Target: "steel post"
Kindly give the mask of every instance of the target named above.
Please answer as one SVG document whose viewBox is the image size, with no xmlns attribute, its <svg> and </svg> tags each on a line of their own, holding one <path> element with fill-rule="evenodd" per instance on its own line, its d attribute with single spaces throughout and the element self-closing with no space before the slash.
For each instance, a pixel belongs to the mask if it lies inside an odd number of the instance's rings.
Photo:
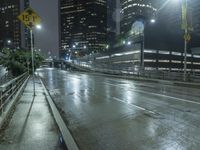
<svg viewBox="0 0 200 150">
<path fill-rule="evenodd" d="M 35 96 L 35 80 L 34 69 L 35 71 L 34 66 L 34 53 L 33 40 L 33 31 L 31 28 L 30 32 L 31 40 L 31 47 L 32 61 L 32 73 L 33 87 L 33 96 Z"/>
</svg>

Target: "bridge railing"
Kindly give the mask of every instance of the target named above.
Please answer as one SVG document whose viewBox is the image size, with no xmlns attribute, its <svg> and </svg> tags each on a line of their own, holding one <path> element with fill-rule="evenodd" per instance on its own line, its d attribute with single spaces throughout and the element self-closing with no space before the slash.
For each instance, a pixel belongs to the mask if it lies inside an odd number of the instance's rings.
<svg viewBox="0 0 200 150">
<path fill-rule="evenodd" d="M 28 73 L 25 73 L 7 82 L 0 86 L 0 117 L 3 114 L 6 109 L 6 108 L 12 100 L 12 99 L 16 94 L 24 82 L 27 78 L 28 77 Z"/>
<path fill-rule="evenodd" d="M 128 66 L 113 66 L 109 64 L 102 64 L 83 62 L 76 62 L 72 64 L 76 66 L 77 66 L 93 71 L 100 72 L 104 73 L 121 75 L 130 76 L 141 77 L 154 79 L 169 80 L 179 81 L 183 81 L 184 74 L 181 72 L 174 72 L 158 70 L 135 70 L 132 68 Z M 200 75 L 196 74 L 187 73 L 187 77 L 186 75 L 187 81 L 194 82 L 200 82 Z"/>
</svg>

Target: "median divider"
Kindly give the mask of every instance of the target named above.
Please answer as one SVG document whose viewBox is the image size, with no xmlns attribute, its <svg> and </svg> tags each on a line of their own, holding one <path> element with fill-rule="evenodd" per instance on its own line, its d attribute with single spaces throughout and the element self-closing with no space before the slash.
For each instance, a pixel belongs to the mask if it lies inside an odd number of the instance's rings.
<svg viewBox="0 0 200 150">
<path fill-rule="evenodd" d="M 60 114 L 59 111 L 56 106 L 46 87 L 41 79 L 40 78 L 40 82 L 41 82 L 45 92 L 46 98 L 49 104 L 53 114 L 55 120 L 63 137 L 63 139 L 68 149 L 69 150 L 79 150 L 79 149 L 74 139 L 65 123 Z"/>
</svg>

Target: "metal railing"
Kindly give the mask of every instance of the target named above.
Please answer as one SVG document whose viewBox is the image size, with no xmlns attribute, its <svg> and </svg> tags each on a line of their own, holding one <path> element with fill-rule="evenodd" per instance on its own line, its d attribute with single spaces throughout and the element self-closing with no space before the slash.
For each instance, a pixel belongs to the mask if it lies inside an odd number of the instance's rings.
<svg viewBox="0 0 200 150">
<path fill-rule="evenodd" d="M 134 70 L 133 68 L 124 66 L 114 66 L 107 64 L 90 63 L 86 62 L 76 62 L 71 65 L 80 69 L 87 69 L 91 71 L 99 72 L 103 73 L 119 75 L 126 76 L 130 76 L 147 78 L 152 79 L 168 80 L 177 81 L 183 81 L 183 76 L 184 76 L 182 72 L 173 72 L 157 70 Z M 187 81 L 192 82 L 200 82 L 200 75 L 188 73 L 186 77 Z"/>
<path fill-rule="evenodd" d="M 0 117 L 4 112 L 4 111 L 9 103 L 10 103 L 12 99 L 20 88 L 24 82 L 27 78 L 28 77 L 28 73 L 25 73 L 11 80 L 0 86 Z"/>
</svg>

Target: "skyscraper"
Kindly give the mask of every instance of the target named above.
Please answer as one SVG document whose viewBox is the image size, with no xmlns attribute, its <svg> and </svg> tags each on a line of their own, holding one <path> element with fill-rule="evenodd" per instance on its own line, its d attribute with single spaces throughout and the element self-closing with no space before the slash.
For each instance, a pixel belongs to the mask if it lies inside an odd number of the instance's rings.
<svg viewBox="0 0 200 150">
<path fill-rule="evenodd" d="M 151 18 L 152 16 L 153 18 L 154 13 L 156 10 L 152 5 L 152 0 L 121 0 L 121 18 L 122 16 L 121 25 L 121 34 L 124 35 L 128 33 L 131 29 L 132 25 L 136 20 L 141 19 L 146 20 Z"/>
<path fill-rule="evenodd" d="M 17 48 L 21 47 L 26 48 L 25 43 L 27 43 L 27 39 L 26 39 L 29 34 L 27 30 L 26 32 L 25 29 L 21 24 L 17 17 L 20 13 L 22 11 L 27 7 L 29 6 L 29 0 L 1 0 L 0 7 L 0 19 L 1 17 L 0 26 L 0 49 L 4 47 L 8 47 Z"/>
<path fill-rule="evenodd" d="M 117 68 L 121 67 L 123 68 L 127 67 L 133 69 L 137 71 L 141 69 L 148 70 L 176 71 L 182 72 L 184 68 L 184 58 L 185 54 L 184 49 L 184 32 L 182 28 L 182 1 L 177 1 L 169 0 L 171 1 L 161 0 L 121 0 L 121 35 L 122 39 L 113 48 L 111 52 L 102 57 L 96 58 L 97 63 L 102 63 L 111 64 Z M 189 32 L 192 38 L 188 41 L 187 48 L 187 71 L 192 72 L 200 72 L 200 58 L 199 54 L 200 44 L 200 0 L 194 0 L 190 1 L 188 0 L 188 20 L 190 28 Z M 192 26 L 193 30 L 191 28 Z"/>
<path fill-rule="evenodd" d="M 116 2 L 118 1 L 114 0 L 107 0 L 107 33 L 108 45 L 114 45 L 115 39 L 117 32 L 117 4 Z"/>
<path fill-rule="evenodd" d="M 1 0 L 0 7 L 0 19 L 1 17 L 0 26 L 0 35 L 1 33 L 0 40 L 0 48 L 2 48 L 6 46 L 19 47 L 21 46 L 21 32 L 20 23 L 18 19 L 17 18 L 20 12 L 20 0 Z"/>
<path fill-rule="evenodd" d="M 81 0 L 61 0 L 60 3 L 60 57 L 64 58 L 67 51 L 73 51 L 89 53 L 93 52 L 97 52 L 105 49 L 107 42 L 106 44 L 107 22 L 107 5 L 106 0 L 89 0 L 85 1 Z"/>
<path fill-rule="evenodd" d="M 26 48 L 24 49 L 29 49 L 29 51 L 31 47 L 30 46 L 31 41 L 30 38 L 30 32 L 29 28 L 25 27 L 24 24 L 21 23 L 21 37 L 22 35 L 21 47 Z M 22 11 L 28 8 L 29 6 L 30 8 L 30 1 L 28 0 L 21 0 L 21 11 Z"/>
</svg>

